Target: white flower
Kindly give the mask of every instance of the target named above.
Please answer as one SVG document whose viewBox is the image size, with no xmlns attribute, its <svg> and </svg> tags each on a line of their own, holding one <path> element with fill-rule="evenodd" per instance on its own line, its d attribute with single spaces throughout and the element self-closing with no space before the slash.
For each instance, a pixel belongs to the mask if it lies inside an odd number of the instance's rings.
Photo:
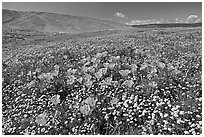
<svg viewBox="0 0 204 137">
<path fill-rule="evenodd" d="M 164 117 L 168 117 L 168 116 L 167 112 L 165 115 L 164 113 Z"/>
<path fill-rule="evenodd" d="M 59 65 L 55 65 L 54 68 L 55 70 L 59 70 L 60 66 L 59 68 Z"/>
<path fill-rule="evenodd" d="M 183 122 L 182 121 L 179 117 L 177 120 L 178 125 L 179 124 Z"/>
<path fill-rule="evenodd" d="M 109 117 L 107 113 L 104 118 L 105 118 L 107 121 Z"/>
<path fill-rule="evenodd" d="M 127 109 L 128 106 L 127 101 L 126 100 L 123 104 Z"/>
<path fill-rule="evenodd" d="M 180 111 L 179 113 L 180 115 L 184 115 L 184 111 Z"/>
</svg>

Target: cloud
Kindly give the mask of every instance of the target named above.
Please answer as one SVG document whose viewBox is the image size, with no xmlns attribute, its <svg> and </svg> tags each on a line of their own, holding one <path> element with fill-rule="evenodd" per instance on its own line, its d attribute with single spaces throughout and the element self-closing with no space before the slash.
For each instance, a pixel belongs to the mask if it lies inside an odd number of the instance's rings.
<svg viewBox="0 0 204 137">
<path fill-rule="evenodd" d="M 125 18 L 127 16 L 125 14 L 118 12 L 117 12 L 113 15 L 120 18 Z"/>
<path fill-rule="evenodd" d="M 186 22 L 189 23 L 195 23 L 200 22 L 200 18 L 199 20 L 198 15 L 191 15 L 187 18 Z"/>
<path fill-rule="evenodd" d="M 161 21 L 153 19 L 149 20 L 133 20 L 130 22 L 125 24 L 128 25 L 138 25 L 151 24 L 157 24 L 161 23 Z"/>
<path fill-rule="evenodd" d="M 201 19 L 197 19 L 195 22 L 195 23 L 199 23 L 203 21 Z"/>
<path fill-rule="evenodd" d="M 173 19 L 165 20 L 167 19 L 161 19 L 157 20 L 153 19 L 147 20 L 149 19 L 145 20 L 133 20 L 129 22 L 126 23 L 126 25 L 138 25 L 153 24 L 158 24 L 173 23 L 183 23 L 183 21 L 177 18 Z"/>
</svg>

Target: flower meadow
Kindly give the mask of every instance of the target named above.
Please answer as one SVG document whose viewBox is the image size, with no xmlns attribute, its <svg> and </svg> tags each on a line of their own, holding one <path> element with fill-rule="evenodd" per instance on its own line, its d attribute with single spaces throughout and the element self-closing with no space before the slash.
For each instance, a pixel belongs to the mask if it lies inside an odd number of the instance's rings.
<svg viewBox="0 0 204 137">
<path fill-rule="evenodd" d="M 96 135 L 148 135 L 152 134 L 157 135 L 197 135 L 201 134 L 202 128 L 202 85 L 201 76 L 202 74 L 201 29 L 192 29 L 178 30 L 174 29 L 157 31 L 153 31 L 138 32 L 136 30 L 126 31 L 121 31 L 104 35 L 99 34 L 95 35 L 90 34 L 85 36 L 83 34 L 70 38 L 64 34 L 63 39 L 47 40 L 46 37 L 44 42 L 26 45 L 21 43 L 7 43 L 3 45 L 2 76 L 2 133 L 6 135 Z"/>
</svg>

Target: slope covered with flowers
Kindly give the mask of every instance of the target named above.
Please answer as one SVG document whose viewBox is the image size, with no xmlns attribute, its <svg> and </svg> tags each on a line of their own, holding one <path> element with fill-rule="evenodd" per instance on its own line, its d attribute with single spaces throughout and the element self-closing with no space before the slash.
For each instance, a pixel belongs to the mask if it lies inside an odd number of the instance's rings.
<svg viewBox="0 0 204 137">
<path fill-rule="evenodd" d="M 83 35 L 75 39 L 66 39 L 54 42 L 49 42 L 27 46 L 9 51 L 3 50 L 6 54 L 3 59 L 2 70 L 2 124 L 3 134 L 30 134 L 34 135 L 67 134 L 138 134 L 201 134 L 202 126 L 202 90 L 201 73 L 202 67 L 201 60 L 202 56 L 201 51 L 201 29 L 193 29 L 183 31 L 167 30 L 152 32 L 138 33 L 135 31 L 120 33 L 104 36 L 91 36 L 83 38 Z"/>
</svg>

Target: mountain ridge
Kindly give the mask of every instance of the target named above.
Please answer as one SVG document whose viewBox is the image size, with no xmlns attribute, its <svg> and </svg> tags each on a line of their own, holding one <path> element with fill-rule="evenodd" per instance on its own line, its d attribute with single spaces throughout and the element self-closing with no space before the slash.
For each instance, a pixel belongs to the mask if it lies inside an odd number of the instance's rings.
<svg viewBox="0 0 204 137">
<path fill-rule="evenodd" d="M 128 26 L 136 28 L 163 28 L 178 27 L 202 27 L 202 23 L 201 22 L 199 23 L 169 23 L 155 24 L 150 24 L 136 25 L 126 25 Z"/>
<path fill-rule="evenodd" d="M 120 23 L 107 20 L 96 19 L 88 17 L 75 16 L 62 14 L 45 12 L 29 11 L 17 11 L 13 10 L 3 9 L 2 12 L 2 21 L 3 29 L 11 28 L 12 29 L 27 29 L 45 32 L 58 32 L 75 33 L 90 32 L 95 31 L 108 30 L 117 29 L 121 29 L 126 27 L 125 25 Z"/>
</svg>

